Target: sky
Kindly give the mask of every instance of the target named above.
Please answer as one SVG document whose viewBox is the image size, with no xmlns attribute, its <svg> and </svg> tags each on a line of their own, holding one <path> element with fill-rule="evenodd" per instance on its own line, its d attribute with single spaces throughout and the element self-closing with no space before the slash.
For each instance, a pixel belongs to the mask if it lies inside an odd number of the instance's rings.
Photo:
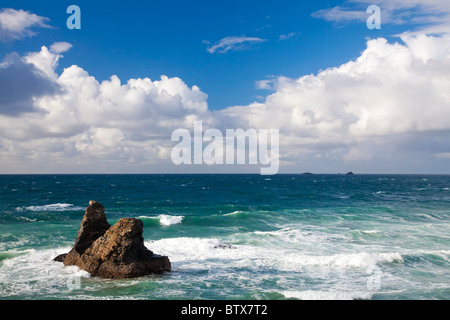
<svg viewBox="0 0 450 320">
<path fill-rule="evenodd" d="M 202 121 L 204 128 L 215 128 L 225 133 L 227 129 L 279 129 L 279 173 L 313 173 L 450 173 L 450 3 L 446 0 L 252 1 L 48 1 L 3 0 L 0 6 L 0 173 L 234 173 L 259 172 L 261 165 L 199 164 L 174 165 L 170 154 L 176 142 L 170 138 L 175 129 L 184 128 L 192 132 L 195 121 Z M 80 9 L 80 29 L 69 29 L 67 8 L 75 3 Z M 380 29 L 369 28 L 367 20 L 374 14 L 366 10 L 373 4 L 380 9 Z"/>
</svg>

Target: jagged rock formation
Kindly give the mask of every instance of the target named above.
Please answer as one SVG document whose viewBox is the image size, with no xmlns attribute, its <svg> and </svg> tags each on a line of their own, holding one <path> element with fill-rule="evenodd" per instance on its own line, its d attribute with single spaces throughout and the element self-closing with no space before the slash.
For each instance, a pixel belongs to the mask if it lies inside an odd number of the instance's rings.
<svg viewBox="0 0 450 320">
<path fill-rule="evenodd" d="M 145 247 L 142 235 L 143 231 L 143 224 L 142 220 L 131 218 L 122 218 L 117 223 L 112 226 L 108 223 L 104 211 L 104 207 L 99 203 L 94 201 L 90 201 L 90 206 L 87 208 L 79 229 L 76 241 L 74 246 L 69 253 L 58 256 L 53 260 L 63 262 L 65 266 L 75 265 L 82 269 L 87 271 L 93 275 L 105 278 L 115 279 L 137 277 L 154 273 L 161 273 L 165 271 L 170 271 L 171 265 L 167 256 L 156 255 L 150 250 Z"/>
</svg>

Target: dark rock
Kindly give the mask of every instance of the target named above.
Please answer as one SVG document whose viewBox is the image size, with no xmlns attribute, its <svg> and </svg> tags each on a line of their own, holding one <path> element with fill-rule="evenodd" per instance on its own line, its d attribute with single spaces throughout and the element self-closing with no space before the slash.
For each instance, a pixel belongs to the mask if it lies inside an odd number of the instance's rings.
<svg viewBox="0 0 450 320">
<path fill-rule="evenodd" d="M 354 175 L 354 173 L 350 171 L 351 172 L 347 172 L 346 175 Z"/>
<path fill-rule="evenodd" d="M 236 247 L 235 247 L 230 244 L 217 244 L 219 245 L 215 245 L 214 248 L 217 249 L 236 249 Z"/>
<path fill-rule="evenodd" d="M 69 253 L 57 256 L 54 260 L 63 262 L 65 266 L 75 265 L 95 276 L 112 279 L 129 278 L 141 276 L 154 273 L 161 273 L 165 271 L 170 271 L 171 265 L 167 256 L 156 255 L 150 250 L 145 247 L 143 236 L 143 224 L 142 220 L 131 218 L 125 218 L 121 219 L 111 227 L 107 221 L 103 206 L 97 202 L 91 201 L 83 218 L 74 247 Z"/>
<path fill-rule="evenodd" d="M 67 253 L 63 254 L 61 254 L 54 258 L 53 261 L 61 262 L 65 262 L 64 261 L 67 255 Z"/>
<path fill-rule="evenodd" d="M 125 278 L 136 277 L 148 274 L 157 273 L 161 273 L 165 271 L 170 271 L 171 266 L 168 257 L 155 255 L 145 247 L 142 235 L 143 231 L 143 224 L 142 220 L 131 218 L 122 218 L 115 224 L 101 237 L 96 240 L 84 253 L 81 258 L 82 268 L 93 275 L 105 278 Z"/>
<path fill-rule="evenodd" d="M 91 200 L 89 206 L 86 211 L 81 223 L 74 246 L 64 259 L 64 265 L 78 265 L 77 262 L 85 251 L 87 249 L 91 246 L 93 242 L 103 235 L 111 227 L 107 220 L 104 207 L 100 203 Z"/>
</svg>

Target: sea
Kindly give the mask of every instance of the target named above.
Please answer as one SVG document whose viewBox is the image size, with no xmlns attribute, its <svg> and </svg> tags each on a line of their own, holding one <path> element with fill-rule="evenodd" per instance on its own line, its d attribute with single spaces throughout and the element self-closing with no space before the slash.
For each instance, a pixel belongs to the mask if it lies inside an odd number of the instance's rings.
<svg viewBox="0 0 450 320">
<path fill-rule="evenodd" d="M 281 174 L 270 176 L 246 174 L 130 174 L 126 175 L 0 175 L 0 300 L 98 300 L 197 300 L 366 300 L 450 300 L 450 175 L 395 175 Z M 140 218 L 144 224 L 144 243 L 152 252 L 168 256 L 172 265 L 172 272 L 130 279 L 112 280 L 95 277 L 73 266 L 66 267 L 52 258 L 69 251 L 73 245 L 82 219 L 90 200 L 98 201 L 104 206 L 108 221 L 111 225 L 124 217 Z"/>
</svg>

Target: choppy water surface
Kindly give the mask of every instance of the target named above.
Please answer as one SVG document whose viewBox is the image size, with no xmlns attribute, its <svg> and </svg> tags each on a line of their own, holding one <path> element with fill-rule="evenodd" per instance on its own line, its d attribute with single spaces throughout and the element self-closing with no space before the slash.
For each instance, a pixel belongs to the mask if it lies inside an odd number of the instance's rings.
<svg viewBox="0 0 450 320">
<path fill-rule="evenodd" d="M 269 177 L 256 175 L 2 175 L 0 179 L 0 299 L 450 299 L 450 175 L 278 175 Z M 75 267 L 67 267 L 51 260 L 60 253 L 67 252 L 72 246 L 89 200 L 97 200 L 105 206 L 108 221 L 112 224 L 122 217 L 136 217 L 143 220 L 145 245 L 153 252 L 170 256 L 173 269 L 171 273 L 124 280 L 106 280 L 93 277 Z"/>
</svg>

